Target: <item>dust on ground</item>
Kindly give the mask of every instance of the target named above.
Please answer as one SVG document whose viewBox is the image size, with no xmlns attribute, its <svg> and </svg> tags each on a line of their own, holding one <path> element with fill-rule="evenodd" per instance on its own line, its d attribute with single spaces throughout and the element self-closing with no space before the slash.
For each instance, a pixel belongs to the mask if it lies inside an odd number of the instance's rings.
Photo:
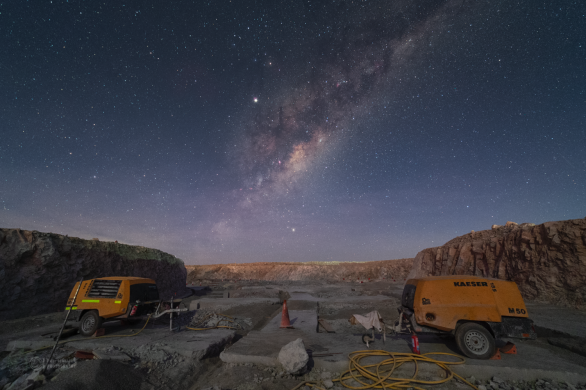
<svg viewBox="0 0 586 390">
<path fill-rule="evenodd" d="M 290 375 L 278 367 L 267 367 L 250 364 L 230 364 L 221 362 L 218 352 L 197 361 L 146 344 L 125 352 L 129 357 L 128 361 L 83 360 L 75 357 L 76 350 L 62 346 L 58 348 L 54 358 L 56 362 L 42 378 L 37 377 L 36 387 L 51 389 L 144 389 L 237 390 L 290 390 L 307 380 L 317 382 L 331 389 L 343 389 L 339 382 L 333 381 L 341 374 L 311 367 L 301 375 Z M 394 320 L 401 296 L 402 286 L 391 285 L 386 281 L 376 281 L 363 283 L 343 283 L 320 285 L 308 282 L 235 282 L 216 283 L 205 295 L 187 297 L 183 302 L 187 308 L 193 300 L 213 297 L 214 292 L 239 291 L 254 298 L 262 295 L 279 296 L 285 299 L 296 292 L 306 294 L 308 300 L 294 300 L 289 302 L 291 310 L 316 310 L 320 317 L 329 321 L 338 332 L 352 332 L 348 319 L 356 312 L 364 313 L 376 309 L 389 323 Z M 181 313 L 174 321 L 184 332 L 190 326 L 212 327 L 219 324 L 219 320 L 225 316 L 235 319 L 237 325 L 232 343 L 236 343 L 250 331 L 259 330 L 283 311 L 280 304 L 263 303 L 235 306 L 220 313 L 209 309 L 194 310 Z M 16 390 L 23 387 L 14 383 L 27 375 L 31 375 L 48 356 L 48 351 L 28 354 L 22 351 L 2 352 L 0 356 L 0 389 Z M 0 322 L 0 346 L 5 347 L 10 340 L 59 329 L 64 313 L 55 313 L 16 320 Z M 533 381 L 508 381 L 495 377 L 483 382 L 471 376 L 468 380 L 477 385 L 480 390 L 586 389 L 584 384 L 574 385 L 545 378 Z M 441 390 L 471 388 L 460 382 L 452 381 L 439 386 L 421 386 Z M 327 298 L 327 302 L 318 304 L 310 298 Z M 112 349 L 117 349 L 113 341 Z"/>
</svg>

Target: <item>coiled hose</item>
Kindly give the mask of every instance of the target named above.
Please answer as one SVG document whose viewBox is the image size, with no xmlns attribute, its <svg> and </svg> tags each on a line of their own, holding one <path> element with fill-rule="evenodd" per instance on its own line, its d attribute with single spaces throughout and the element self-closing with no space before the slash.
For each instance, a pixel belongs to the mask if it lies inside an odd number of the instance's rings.
<svg viewBox="0 0 586 390">
<path fill-rule="evenodd" d="M 332 379 L 333 382 L 338 382 L 344 387 L 357 390 L 376 389 L 390 389 L 397 390 L 411 387 L 420 390 L 426 390 L 416 385 L 436 385 L 445 383 L 455 378 L 477 390 L 476 386 L 451 370 L 450 366 L 465 363 L 465 359 L 455 354 L 443 353 L 428 353 L 420 355 L 409 353 L 395 353 L 382 350 L 363 350 L 349 353 L 349 369 L 342 373 L 339 378 Z M 446 377 L 436 380 L 427 380 L 417 379 L 420 363 L 435 364 L 445 371 Z M 414 363 L 414 375 L 410 378 L 392 377 L 395 370 L 407 363 Z M 296 386 L 293 390 L 299 389 L 304 385 L 318 389 L 325 390 L 319 382 L 306 381 Z M 384 359 L 378 363 L 374 364 L 362 365 L 361 360 L 370 357 L 383 357 Z M 453 356 L 459 360 L 454 362 L 439 360 L 429 357 L 433 355 L 440 355 Z M 356 381 L 360 386 L 351 385 L 350 380 Z"/>
</svg>

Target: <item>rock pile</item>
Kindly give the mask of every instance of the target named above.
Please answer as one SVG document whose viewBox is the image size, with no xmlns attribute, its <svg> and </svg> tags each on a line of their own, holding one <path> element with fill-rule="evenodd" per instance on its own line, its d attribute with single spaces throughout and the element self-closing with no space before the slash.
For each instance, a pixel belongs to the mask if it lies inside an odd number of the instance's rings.
<svg viewBox="0 0 586 390">
<path fill-rule="evenodd" d="M 484 381 L 475 379 L 474 377 L 466 378 L 469 382 L 476 385 L 479 390 L 586 390 L 586 383 L 579 383 L 575 385 L 568 382 L 559 382 L 547 379 L 539 379 L 531 381 L 526 381 L 522 380 L 516 381 L 510 381 L 494 376 L 490 380 Z"/>
<path fill-rule="evenodd" d="M 192 318 L 189 327 L 198 329 L 205 328 L 214 328 L 220 326 L 225 326 L 239 330 L 244 330 L 252 328 L 252 320 L 249 318 L 238 318 L 224 315 L 211 310 L 203 309 L 199 309 Z"/>
<path fill-rule="evenodd" d="M 77 367 L 77 360 L 73 355 L 73 351 L 58 346 L 43 376 L 41 373 L 49 359 L 51 349 L 47 349 L 31 353 L 27 353 L 22 350 L 12 351 L 10 354 L 0 361 L 0 388 L 20 389 L 37 387 L 45 383 L 47 379 L 54 377 L 62 372 Z"/>
<path fill-rule="evenodd" d="M 155 345 L 149 344 L 145 344 L 127 353 L 145 363 L 152 363 L 159 368 L 167 368 L 176 366 L 176 365 L 185 361 L 186 358 L 175 352 L 170 353 L 162 349 Z"/>
<path fill-rule="evenodd" d="M 185 289 L 186 271 L 183 261 L 169 254 L 153 249 L 110 242 L 102 242 L 95 240 L 87 240 L 55 234 L 15 229 L 0 229 L 0 320 L 5 320 L 58 311 L 62 311 L 73 286 L 82 277 L 86 279 L 109 276 L 136 276 L 154 279 L 157 283 L 162 297 L 167 299 L 175 293 L 182 294 Z"/>
<path fill-rule="evenodd" d="M 474 275 L 515 281 L 525 298 L 546 302 L 570 306 L 583 307 L 586 302 L 586 219 L 576 219 L 564 221 L 549 222 L 538 225 L 525 223 L 519 225 L 510 221 L 504 226 L 493 225 L 491 230 L 477 231 L 456 238 L 439 247 L 425 249 L 417 254 L 409 277 L 419 277 L 437 275 Z"/>
</svg>

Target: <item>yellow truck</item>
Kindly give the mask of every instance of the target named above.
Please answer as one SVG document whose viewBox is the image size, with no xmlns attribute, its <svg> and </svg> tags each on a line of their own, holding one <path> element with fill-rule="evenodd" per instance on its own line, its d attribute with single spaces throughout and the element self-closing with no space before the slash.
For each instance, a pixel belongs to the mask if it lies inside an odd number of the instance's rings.
<svg viewBox="0 0 586 390">
<path fill-rule="evenodd" d="M 468 358 L 487 359 L 495 354 L 495 339 L 505 337 L 509 338 L 536 339 L 533 321 L 528 318 L 528 312 L 518 288 L 515 282 L 471 276 L 439 276 L 407 280 L 402 296 L 399 321 L 394 330 L 401 332 L 419 333 L 421 332 L 444 333 L 448 332 L 455 336 L 457 346 Z"/>
<path fill-rule="evenodd" d="M 80 282 L 76 283 L 68 299 L 66 310 L 73 310 L 68 319 L 79 322 L 79 332 L 85 336 L 90 336 L 98 330 L 104 321 L 125 320 L 132 322 L 142 320 L 146 315 L 155 312 L 160 302 L 158 289 L 154 280 L 145 278 L 113 276 L 81 281 L 82 283 L 74 303 L 73 301 Z"/>
</svg>

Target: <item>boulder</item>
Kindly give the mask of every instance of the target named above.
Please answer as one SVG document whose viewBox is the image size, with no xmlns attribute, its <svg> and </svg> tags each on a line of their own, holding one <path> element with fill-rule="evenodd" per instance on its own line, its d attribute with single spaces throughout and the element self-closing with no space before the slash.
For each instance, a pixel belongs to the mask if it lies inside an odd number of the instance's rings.
<svg viewBox="0 0 586 390">
<path fill-rule="evenodd" d="M 278 355 L 278 361 L 289 374 L 296 374 L 302 372 L 309 360 L 309 357 L 302 339 L 298 338 L 282 347 Z"/>
<path fill-rule="evenodd" d="M 508 221 L 505 226 L 494 225 L 490 230 L 478 231 L 455 238 L 442 246 L 423 250 L 415 257 L 409 278 L 416 277 L 448 275 L 472 275 L 509 280 L 516 282 L 523 296 L 527 299 L 581 308 L 586 304 L 586 219 L 575 219 L 566 221 L 548 222 L 538 225 L 528 223 L 518 224 Z"/>
</svg>

